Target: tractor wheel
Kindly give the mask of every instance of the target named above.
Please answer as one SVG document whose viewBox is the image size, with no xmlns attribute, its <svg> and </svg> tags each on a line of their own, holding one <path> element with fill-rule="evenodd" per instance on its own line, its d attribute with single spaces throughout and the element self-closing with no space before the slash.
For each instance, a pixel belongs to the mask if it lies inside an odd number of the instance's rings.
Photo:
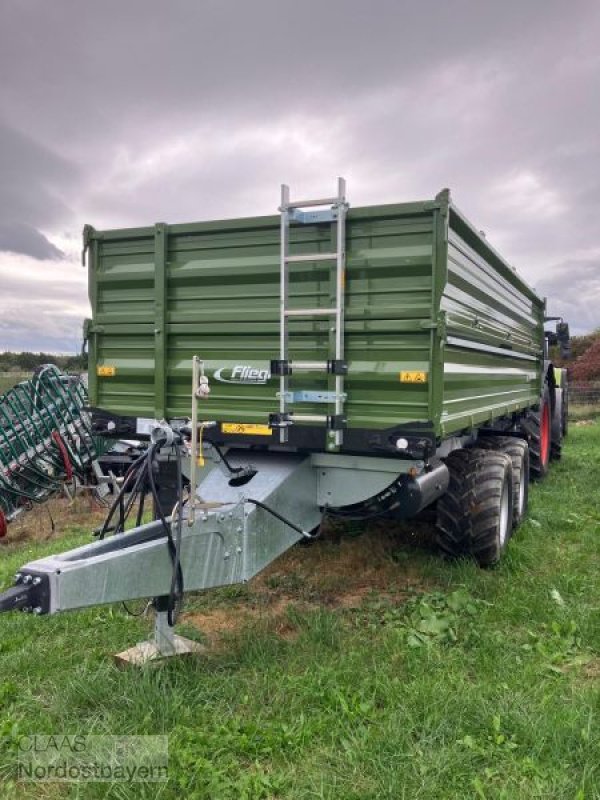
<svg viewBox="0 0 600 800">
<path fill-rule="evenodd" d="M 437 542 L 442 552 L 449 557 L 472 557 L 481 567 L 488 567 L 498 562 L 510 536 L 513 516 L 512 467 L 511 458 L 503 452 L 473 448 L 453 451 L 446 460 L 450 475 L 449 488 L 437 503 Z"/>
<path fill-rule="evenodd" d="M 529 447 L 525 440 L 514 436 L 488 436 L 477 439 L 477 448 L 496 450 L 504 453 L 511 458 L 512 466 L 513 512 L 513 520 L 512 525 L 513 529 L 517 528 L 527 514 L 529 491 L 530 466 Z"/>
<path fill-rule="evenodd" d="M 554 460 L 560 460 L 562 453 L 563 427 L 563 389 L 558 387 L 555 391 L 555 404 L 551 422 L 551 442 L 550 457 Z"/>
<path fill-rule="evenodd" d="M 551 438 L 551 407 L 549 390 L 546 383 L 540 399 L 538 411 L 528 411 L 522 423 L 522 429 L 528 438 L 530 454 L 530 475 L 532 479 L 542 480 L 548 472 L 550 458 Z"/>
</svg>

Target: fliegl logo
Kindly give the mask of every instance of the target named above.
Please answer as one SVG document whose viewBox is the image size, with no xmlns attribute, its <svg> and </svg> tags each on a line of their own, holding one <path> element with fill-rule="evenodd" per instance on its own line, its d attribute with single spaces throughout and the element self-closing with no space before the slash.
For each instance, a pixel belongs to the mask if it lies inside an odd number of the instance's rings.
<svg viewBox="0 0 600 800">
<path fill-rule="evenodd" d="M 266 384 L 270 377 L 269 369 L 265 368 L 257 368 L 250 365 L 236 365 L 233 367 L 222 367 L 214 371 L 213 376 L 215 380 L 225 383 L 234 384 Z"/>
</svg>

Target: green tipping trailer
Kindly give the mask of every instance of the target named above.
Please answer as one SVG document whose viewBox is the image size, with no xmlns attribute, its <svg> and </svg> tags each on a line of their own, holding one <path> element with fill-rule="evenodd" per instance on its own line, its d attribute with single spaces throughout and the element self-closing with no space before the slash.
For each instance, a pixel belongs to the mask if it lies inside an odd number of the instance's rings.
<svg viewBox="0 0 600 800">
<path fill-rule="evenodd" d="M 535 405 L 542 386 L 544 303 L 451 203 L 446 190 L 433 201 L 353 208 L 347 214 L 346 230 L 345 314 L 347 449 L 353 452 L 393 451 L 400 430 L 440 439 Z M 280 325 L 280 218 L 275 216 L 107 231 L 86 227 L 92 319 L 87 328 L 90 358 L 90 404 L 119 416 L 171 419 L 189 414 L 189 389 L 192 355 L 201 353 L 212 391 L 203 412 L 220 423 L 267 425 L 270 413 L 277 411 L 278 380 L 269 374 L 270 362 L 278 356 Z M 297 263 L 290 272 L 290 307 L 331 308 L 335 295 L 331 265 L 323 260 Z M 328 318 L 290 320 L 290 356 L 301 361 L 325 356 L 329 346 Z M 290 252 L 297 254 L 324 253 L 332 250 L 330 224 L 295 224 L 290 229 Z M 294 407 L 317 415 L 323 406 L 310 400 L 328 391 L 328 375 L 300 374 L 290 377 L 290 389 L 299 398 Z M 305 425 L 289 431 L 292 445 L 317 450 L 328 448 L 324 427 Z M 223 433 L 222 441 L 277 441 L 276 431 L 254 435 Z"/>
<path fill-rule="evenodd" d="M 431 201 L 349 209 L 342 178 L 335 197 L 294 202 L 283 185 L 279 216 L 113 230 L 84 229 L 84 261 L 87 253 L 92 317 L 85 330 L 89 348 L 89 391 L 94 433 L 105 436 L 149 438 L 148 452 L 130 467 L 96 543 L 24 565 L 11 589 L 0 595 L 0 610 L 25 608 L 41 614 L 142 597 L 154 597 L 157 614 L 154 643 L 137 656 L 180 653 L 191 646 L 171 633 L 181 593 L 247 581 L 298 540 L 315 538 L 324 517 L 345 521 L 387 517 L 410 518 L 435 505 L 439 547 L 449 557 L 472 557 L 483 567 L 497 562 L 527 509 L 529 477 L 544 478 L 552 455 L 558 458 L 565 429 L 566 375 L 547 358 L 548 341 L 568 347 L 568 326 L 560 320 L 556 334 L 544 332 L 545 304 L 453 205 L 446 189 Z M 154 501 L 155 521 L 126 530 L 127 514 L 149 489 Z"/>
</svg>

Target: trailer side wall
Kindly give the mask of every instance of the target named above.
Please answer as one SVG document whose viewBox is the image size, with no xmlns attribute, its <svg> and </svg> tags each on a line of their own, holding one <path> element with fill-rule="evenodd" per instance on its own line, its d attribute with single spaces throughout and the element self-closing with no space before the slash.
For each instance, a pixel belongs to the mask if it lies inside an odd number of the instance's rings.
<svg viewBox="0 0 600 800">
<path fill-rule="evenodd" d="M 375 430 L 413 424 L 429 426 L 440 436 L 533 404 L 539 391 L 543 304 L 448 203 L 440 201 L 350 209 L 347 223 L 346 356 L 349 363 L 347 412 L 349 428 Z M 278 381 L 268 376 L 269 360 L 278 357 L 279 319 L 279 217 L 258 218 L 108 231 L 88 230 L 90 290 L 93 318 L 89 328 L 91 405 L 118 415 L 166 418 L 189 415 L 192 355 L 202 357 L 211 383 L 211 398 L 202 406 L 204 418 L 230 422 L 266 424 L 269 413 L 276 410 Z M 329 307 L 335 295 L 330 261 L 296 263 L 291 271 L 290 294 L 292 307 Z M 327 319 L 290 321 L 291 360 L 327 359 L 329 335 Z M 292 225 L 291 253 L 329 252 L 333 249 L 329 225 Z M 306 373 L 292 376 L 293 391 L 328 391 L 329 378 Z M 316 403 L 297 403 L 303 413 L 325 413 L 326 406 Z"/>
<path fill-rule="evenodd" d="M 479 233 L 473 230 L 460 214 L 451 210 L 447 238 L 447 274 L 440 306 L 445 314 L 445 344 L 443 348 L 443 385 L 441 411 L 441 430 L 448 432 L 465 427 L 465 418 L 473 425 L 537 404 L 540 395 L 543 357 L 543 332 L 544 304 L 493 251 Z"/>
</svg>

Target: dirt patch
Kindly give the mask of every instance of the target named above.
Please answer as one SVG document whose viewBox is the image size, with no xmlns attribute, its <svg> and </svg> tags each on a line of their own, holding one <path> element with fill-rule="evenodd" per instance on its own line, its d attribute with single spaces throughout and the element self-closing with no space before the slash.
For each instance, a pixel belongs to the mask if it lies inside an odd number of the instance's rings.
<svg viewBox="0 0 600 800">
<path fill-rule="evenodd" d="M 591 680 L 600 681 L 600 658 L 594 658 L 583 666 L 582 673 L 584 677 Z"/>
<path fill-rule="evenodd" d="M 418 536 L 417 526 L 395 526 L 378 522 L 361 535 L 336 537 L 334 532 L 328 532 L 325 539 L 310 546 L 293 548 L 276 561 L 250 583 L 252 590 L 260 594 L 276 592 L 277 596 L 287 596 L 292 600 L 297 598 L 331 607 L 350 607 L 356 602 L 360 603 L 371 592 L 388 592 L 394 594 L 412 591 L 425 583 L 418 566 L 409 559 L 409 550 L 413 550 Z"/>
<path fill-rule="evenodd" d="M 249 617 L 249 613 L 245 612 L 241 615 L 238 614 L 234 615 L 230 611 L 222 609 L 217 609 L 200 613 L 185 613 L 181 616 L 180 621 L 191 624 L 198 627 L 208 638 L 212 640 L 223 634 L 237 630 L 240 625 L 242 615 L 244 623 Z"/>
<path fill-rule="evenodd" d="M 107 509 L 97 504 L 89 494 L 83 493 L 72 500 L 65 497 L 54 497 L 41 505 L 34 505 L 29 509 L 25 510 L 12 522 L 8 526 L 8 532 L 6 537 L 0 540 L 0 547 L 8 545 L 30 541 L 44 541 L 59 537 L 68 530 L 78 527 L 89 530 L 91 535 L 92 530 L 104 521 Z"/>
<path fill-rule="evenodd" d="M 180 621 L 185 624 L 189 624 L 197 628 L 208 640 L 213 649 L 218 649 L 230 634 L 240 631 L 249 625 L 258 622 L 263 624 L 266 629 L 274 633 L 285 640 L 292 641 L 296 639 L 299 633 L 298 628 L 287 614 L 288 607 L 292 605 L 298 609 L 308 610 L 313 607 L 307 604 L 293 604 L 286 598 L 280 598 L 267 605 L 260 603 L 247 603 L 243 605 L 236 603 L 233 607 L 212 609 L 199 612 L 189 612 L 182 614 Z"/>
<path fill-rule="evenodd" d="M 336 599 L 336 606 L 345 609 L 353 609 L 360 608 L 363 604 L 367 596 L 373 592 L 373 588 L 368 586 L 364 586 L 362 587 L 357 587 L 355 591 L 350 591 L 340 594 Z"/>
<path fill-rule="evenodd" d="M 431 588 L 431 582 L 425 579 L 414 556 L 416 547 L 429 550 L 431 546 L 431 527 L 422 523 L 395 526 L 382 522 L 371 526 L 362 536 L 337 538 L 328 532 L 326 538 L 308 546 L 296 546 L 283 555 L 249 583 L 242 595 L 220 599 L 222 605 L 185 613 L 180 620 L 198 628 L 217 647 L 230 634 L 258 621 L 281 638 L 294 641 L 299 632 L 293 620 L 293 611 L 305 612 L 324 608 L 341 611 L 360 608 L 371 598 L 401 603 L 408 597 Z M 202 602 L 212 603 L 210 596 L 203 595 Z"/>
</svg>

